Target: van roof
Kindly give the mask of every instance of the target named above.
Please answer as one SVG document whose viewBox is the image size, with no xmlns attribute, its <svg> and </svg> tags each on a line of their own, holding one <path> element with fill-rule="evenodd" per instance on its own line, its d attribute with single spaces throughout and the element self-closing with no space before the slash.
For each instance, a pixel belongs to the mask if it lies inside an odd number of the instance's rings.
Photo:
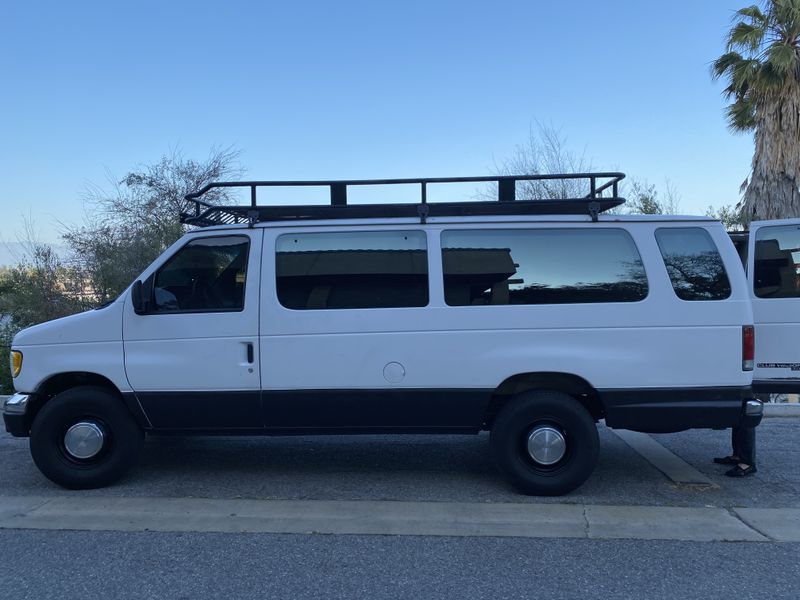
<svg viewBox="0 0 800 600">
<path fill-rule="evenodd" d="M 401 218 L 343 219 L 307 219 L 292 221 L 269 221 L 250 224 L 246 222 L 205 226 L 202 230 L 232 230 L 253 227 L 263 228 L 282 227 L 321 227 L 334 225 L 339 226 L 377 226 L 420 225 L 420 218 L 403 217 Z M 534 215 L 532 216 L 482 216 L 460 217 L 429 217 L 426 222 L 431 225 L 442 224 L 490 224 L 529 223 L 589 223 L 594 222 L 590 216 L 584 215 Z M 688 222 L 701 223 L 713 223 L 718 221 L 710 217 L 693 215 L 630 215 L 605 214 L 598 216 L 597 223 L 673 223 Z"/>
</svg>

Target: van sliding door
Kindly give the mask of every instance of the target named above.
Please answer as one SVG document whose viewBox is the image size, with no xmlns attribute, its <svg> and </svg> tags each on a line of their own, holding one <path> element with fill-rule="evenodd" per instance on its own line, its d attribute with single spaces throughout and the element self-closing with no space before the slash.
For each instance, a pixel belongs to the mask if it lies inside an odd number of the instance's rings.
<svg viewBox="0 0 800 600">
<path fill-rule="evenodd" d="M 756 392 L 787 393 L 800 393 L 800 288 L 800 219 L 757 221 L 751 223 L 748 247 L 748 279 L 750 284 L 756 333 L 756 360 L 753 385 Z"/>
</svg>

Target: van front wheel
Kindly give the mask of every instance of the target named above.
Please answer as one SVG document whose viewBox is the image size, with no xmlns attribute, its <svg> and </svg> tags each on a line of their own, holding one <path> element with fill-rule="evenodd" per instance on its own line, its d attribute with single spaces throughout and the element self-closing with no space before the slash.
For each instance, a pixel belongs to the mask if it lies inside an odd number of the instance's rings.
<svg viewBox="0 0 800 600">
<path fill-rule="evenodd" d="M 515 396 L 498 414 L 493 424 L 490 436 L 492 451 L 498 466 L 509 482 L 521 493 L 530 495 L 553 496 L 565 494 L 574 490 L 586 481 L 596 466 L 599 452 L 599 437 L 593 418 L 579 402 L 567 394 L 555 391 L 530 391 Z"/>
<path fill-rule="evenodd" d="M 85 489 L 105 486 L 117 480 L 136 463 L 144 441 L 144 433 L 118 397 L 101 387 L 83 386 L 70 389 L 59 394 L 47 402 L 35 417 L 30 434 L 30 449 L 34 462 L 43 474 L 53 482 L 70 489 Z"/>
</svg>

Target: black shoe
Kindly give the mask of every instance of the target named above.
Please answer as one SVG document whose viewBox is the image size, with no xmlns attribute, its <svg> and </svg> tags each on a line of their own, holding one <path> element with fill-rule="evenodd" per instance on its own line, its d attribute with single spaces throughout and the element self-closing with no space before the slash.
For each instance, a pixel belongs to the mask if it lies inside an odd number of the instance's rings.
<svg viewBox="0 0 800 600">
<path fill-rule="evenodd" d="M 756 473 L 757 471 L 756 467 L 752 465 L 743 468 L 738 465 L 724 474 L 730 477 L 744 477 Z"/>
<path fill-rule="evenodd" d="M 727 456 L 723 457 L 717 457 L 713 459 L 713 462 L 717 464 L 728 465 L 738 465 L 740 461 L 739 458 L 731 456 Z"/>
</svg>

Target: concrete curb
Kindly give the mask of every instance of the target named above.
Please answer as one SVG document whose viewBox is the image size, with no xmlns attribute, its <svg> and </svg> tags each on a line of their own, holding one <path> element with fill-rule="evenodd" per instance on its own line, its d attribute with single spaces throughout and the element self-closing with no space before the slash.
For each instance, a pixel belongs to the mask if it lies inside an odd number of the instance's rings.
<svg viewBox="0 0 800 600">
<path fill-rule="evenodd" d="M 435 502 L 284 500 L 267 500 L 129 497 L 125 498 L 92 497 L 76 494 L 51 497 L 35 496 L 0 496 L 0 529 L 262 533 L 352 535 L 384 535 L 668 540 L 705 542 L 732 541 L 743 542 L 800 541 L 800 509 L 751 508 L 734 510 L 717 507 L 608 506 L 604 505 Z"/>
</svg>

